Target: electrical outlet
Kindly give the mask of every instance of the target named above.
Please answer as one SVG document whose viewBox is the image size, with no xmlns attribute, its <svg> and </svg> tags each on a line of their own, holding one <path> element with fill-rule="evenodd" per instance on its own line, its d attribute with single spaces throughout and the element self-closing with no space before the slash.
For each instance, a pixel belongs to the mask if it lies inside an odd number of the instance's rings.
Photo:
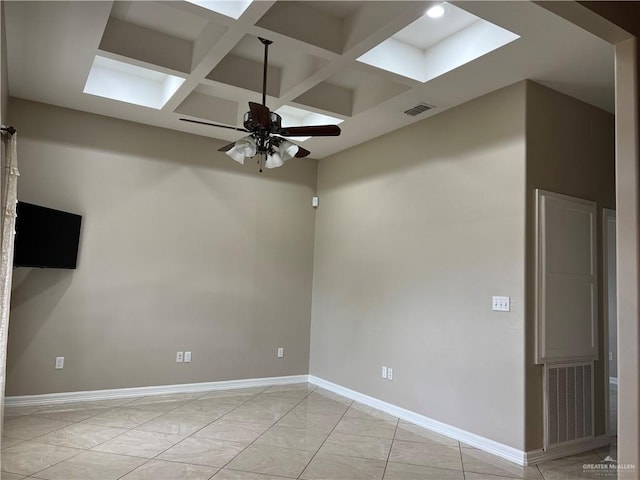
<svg viewBox="0 0 640 480">
<path fill-rule="evenodd" d="M 388 375 L 388 371 L 386 366 L 382 366 L 382 378 L 386 379 Z"/>
<path fill-rule="evenodd" d="M 393 381 L 393 370 L 390 366 L 387 370 L 387 379 L 391 381 L 392 379 Z"/>
<path fill-rule="evenodd" d="M 55 364 L 55 369 L 63 369 L 64 367 L 64 357 L 58 356 L 60 357 L 56 357 Z"/>
<path fill-rule="evenodd" d="M 191 361 L 192 353 L 189 351 L 185 352 L 184 353 L 184 362 L 186 363 L 190 363 Z"/>
<path fill-rule="evenodd" d="M 278 347 L 277 352 L 277 357 L 279 358 L 283 358 L 284 354 L 284 350 L 283 347 Z"/>
<path fill-rule="evenodd" d="M 184 353 L 182 352 L 177 352 L 176 357 L 176 362 L 178 363 L 182 363 L 184 360 Z"/>
</svg>

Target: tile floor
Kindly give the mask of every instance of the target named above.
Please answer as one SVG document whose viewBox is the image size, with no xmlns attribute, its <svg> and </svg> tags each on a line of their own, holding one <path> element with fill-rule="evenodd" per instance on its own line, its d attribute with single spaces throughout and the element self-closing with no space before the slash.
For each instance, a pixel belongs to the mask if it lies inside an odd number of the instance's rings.
<svg viewBox="0 0 640 480">
<path fill-rule="evenodd" d="M 583 472 L 583 463 L 598 463 L 607 455 L 615 456 L 615 451 L 606 448 L 578 456 L 527 467 L 519 466 L 309 384 L 279 386 L 90 402 L 39 407 L 15 407 L 5 409 L 4 436 L 2 440 L 2 480 L 40 479 L 45 480 L 212 480 L 343 479 L 372 479 L 503 480 L 511 478 L 545 480 L 597 478 Z"/>
</svg>

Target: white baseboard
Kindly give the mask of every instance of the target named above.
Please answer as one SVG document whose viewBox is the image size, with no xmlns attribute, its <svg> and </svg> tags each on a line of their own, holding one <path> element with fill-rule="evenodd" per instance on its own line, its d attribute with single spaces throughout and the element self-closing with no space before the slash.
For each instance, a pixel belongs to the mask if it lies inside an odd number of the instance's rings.
<svg viewBox="0 0 640 480">
<path fill-rule="evenodd" d="M 611 384 L 618 385 L 618 378 L 616 377 L 609 377 L 609 383 Z"/>
<path fill-rule="evenodd" d="M 575 441 L 552 447 L 545 451 L 541 449 L 527 452 L 527 462 L 531 464 L 544 462 L 577 454 L 596 449 L 610 444 L 612 440 L 611 435 L 602 435 L 597 437 L 593 437 L 588 439 Z"/>
<path fill-rule="evenodd" d="M 527 456 L 524 451 L 509 446 L 444 423 L 438 421 L 425 416 L 341 386 L 317 377 L 310 375 L 309 382 L 313 384 L 369 406 L 381 410 L 394 416 L 435 432 L 441 434 L 505 459 L 520 465 L 527 465 Z"/>
<path fill-rule="evenodd" d="M 568 443 L 548 451 L 538 450 L 526 452 L 447 424 L 438 421 L 425 416 L 341 386 L 317 377 L 310 375 L 309 382 L 313 384 L 356 401 L 380 410 L 429 430 L 443 435 L 520 465 L 524 466 L 581 453 L 610 444 L 611 440 L 610 436 L 601 436 L 582 441 Z"/>
<path fill-rule="evenodd" d="M 253 387 L 266 387 L 274 385 L 280 385 L 298 383 L 304 383 L 308 381 L 308 375 L 296 375 L 292 376 L 273 377 L 200 383 L 138 387 L 102 390 L 55 393 L 47 394 L 5 397 L 5 406 L 33 406 L 49 404 L 56 404 L 73 402 L 90 401 L 157 395 L 202 392 Z"/>
</svg>

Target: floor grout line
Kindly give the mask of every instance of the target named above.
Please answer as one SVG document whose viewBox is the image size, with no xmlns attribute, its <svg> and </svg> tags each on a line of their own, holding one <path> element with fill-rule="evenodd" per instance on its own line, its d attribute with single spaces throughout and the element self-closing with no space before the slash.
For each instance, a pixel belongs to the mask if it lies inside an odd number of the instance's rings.
<svg viewBox="0 0 640 480">
<path fill-rule="evenodd" d="M 391 440 L 391 443 L 385 464 L 385 466 L 383 472 L 382 479 L 384 479 L 388 465 L 391 453 L 396 437 L 399 425 L 399 423 L 400 419 L 398 417 L 395 427 L 393 437 Z"/>
<path fill-rule="evenodd" d="M 324 445 L 328 439 L 335 430 L 335 429 L 345 416 L 349 409 L 350 409 L 354 402 L 352 400 L 347 408 L 338 421 L 331 430 L 328 434 L 324 441 L 323 441 L 297 477 L 299 480 L 313 460 Z"/>
<path fill-rule="evenodd" d="M 461 443 L 462 442 L 458 441 L 458 447 L 462 469 L 463 479 L 466 480 L 466 472 L 464 466 L 464 462 L 462 454 L 462 448 Z"/>
</svg>

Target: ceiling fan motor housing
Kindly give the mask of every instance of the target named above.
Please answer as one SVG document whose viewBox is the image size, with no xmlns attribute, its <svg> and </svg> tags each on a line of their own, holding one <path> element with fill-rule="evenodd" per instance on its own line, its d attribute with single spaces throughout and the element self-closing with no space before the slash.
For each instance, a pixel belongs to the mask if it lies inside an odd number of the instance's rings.
<svg viewBox="0 0 640 480">
<path fill-rule="evenodd" d="M 243 125 L 245 129 L 251 132 L 255 132 L 259 130 L 265 130 L 263 125 L 257 122 L 256 121 L 251 111 L 247 111 L 244 115 Z M 270 112 L 269 126 L 268 133 L 278 133 L 281 129 L 281 116 L 274 112 Z"/>
</svg>

